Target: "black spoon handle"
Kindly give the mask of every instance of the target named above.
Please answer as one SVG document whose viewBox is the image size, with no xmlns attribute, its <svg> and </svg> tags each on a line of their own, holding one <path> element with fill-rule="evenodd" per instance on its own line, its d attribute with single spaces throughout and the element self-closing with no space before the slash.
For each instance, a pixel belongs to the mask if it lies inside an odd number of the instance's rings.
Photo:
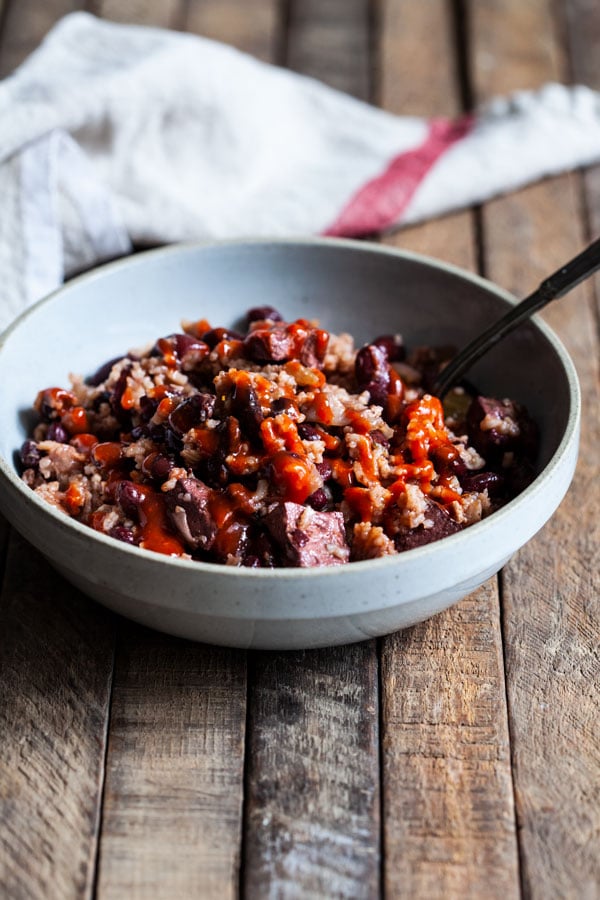
<svg viewBox="0 0 600 900">
<path fill-rule="evenodd" d="M 493 346 L 534 313 L 552 301 L 563 296 L 600 268 L 600 237 L 583 251 L 542 282 L 535 292 L 519 303 L 466 346 L 441 372 L 432 391 L 438 396 L 443 396 L 477 360 Z"/>
</svg>

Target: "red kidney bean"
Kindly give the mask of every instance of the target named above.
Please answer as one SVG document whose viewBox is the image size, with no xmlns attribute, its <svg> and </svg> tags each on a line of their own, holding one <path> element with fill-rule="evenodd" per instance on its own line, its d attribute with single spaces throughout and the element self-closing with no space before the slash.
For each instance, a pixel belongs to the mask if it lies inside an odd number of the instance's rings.
<svg viewBox="0 0 600 900">
<path fill-rule="evenodd" d="M 332 496 L 331 491 L 326 487 L 318 489 L 311 495 L 307 498 L 307 504 L 317 511 L 327 511 L 333 508 Z"/>
<path fill-rule="evenodd" d="M 282 413 L 293 414 L 297 412 L 297 407 L 292 400 L 284 397 L 280 397 L 272 401 L 271 410 L 272 415 L 277 415 Z"/>
<path fill-rule="evenodd" d="M 309 441 L 315 441 L 320 439 L 319 433 L 316 427 L 308 423 L 300 423 L 297 427 L 298 433 L 301 439 Z"/>
<path fill-rule="evenodd" d="M 24 469 L 32 468 L 33 469 L 37 469 L 41 458 L 41 454 L 35 442 L 31 440 L 26 440 L 21 447 L 19 455 L 21 463 Z"/>
<path fill-rule="evenodd" d="M 258 396 L 251 384 L 243 384 L 235 383 L 231 398 L 231 413 L 237 418 L 244 433 L 254 440 L 258 440 L 260 436 L 260 426 L 264 418 Z"/>
<path fill-rule="evenodd" d="M 387 383 L 378 381 L 371 381 L 366 387 L 370 395 L 370 402 L 379 406 L 385 407 L 388 395 L 389 380 Z"/>
<path fill-rule="evenodd" d="M 63 414 L 77 404 L 77 399 L 74 394 L 61 388 L 49 388 L 39 392 L 36 398 L 34 405 L 41 417 L 43 421 L 48 422 L 54 421 L 61 418 Z"/>
<path fill-rule="evenodd" d="M 58 422 L 52 422 L 48 428 L 46 439 L 62 443 L 69 443 L 69 437 L 67 432 L 63 426 Z"/>
<path fill-rule="evenodd" d="M 322 478 L 324 482 L 328 480 L 332 477 L 333 470 L 330 461 L 324 458 L 321 463 L 317 463 L 316 468 Z"/>
<path fill-rule="evenodd" d="M 401 361 L 405 359 L 406 353 L 402 339 L 400 335 L 387 334 L 376 337 L 371 343 L 382 348 L 386 352 L 389 362 Z"/>
<path fill-rule="evenodd" d="M 179 436 L 183 435 L 192 428 L 204 422 L 211 417 L 214 410 L 215 398 L 212 394 L 206 393 L 199 393 L 193 395 L 178 405 L 170 414 L 168 418 L 169 425 L 175 434 Z"/>
<path fill-rule="evenodd" d="M 86 379 L 86 383 L 91 386 L 97 386 L 106 381 L 109 376 L 113 366 L 124 357 L 115 357 L 100 366 L 94 374 Z"/>
<path fill-rule="evenodd" d="M 122 370 L 115 384 L 110 397 L 110 403 L 113 413 L 118 420 L 123 424 L 130 422 L 130 416 L 128 412 L 124 410 L 121 404 L 122 398 L 127 386 L 127 378 L 131 370 L 131 364 Z"/>
<path fill-rule="evenodd" d="M 373 443 L 380 445 L 386 448 L 390 446 L 390 441 L 383 433 L 380 429 L 375 429 L 370 432 L 370 436 Z"/>
<path fill-rule="evenodd" d="M 140 398 L 139 404 L 140 410 L 140 417 L 143 422 L 148 422 L 154 415 L 158 407 L 159 403 L 157 399 L 148 397 L 146 394 Z"/>
<path fill-rule="evenodd" d="M 486 489 L 490 497 L 496 498 L 502 493 L 505 486 L 505 480 L 502 475 L 491 471 L 485 471 L 481 472 L 469 472 L 465 475 L 459 477 L 460 482 L 464 491 L 483 493 Z"/>
<path fill-rule="evenodd" d="M 355 363 L 355 374 L 357 383 L 360 390 L 369 390 L 371 402 L 381 406 L 385 406 L 390 386 L 389 366 L 386 351 L 377 345 L 370 344 L 363 347 L 357 352 Z"/>
<path fill-rule="evenodd" d="M 276 322 L 283 321 L 283 317 L 274 307 L 267 305 L 262 306 L 254 307 L 248 310 L 246 316 L 248 323 L 256 321 L 270 320 Z"/>
<path fill-rule="evenodd" d="M 128 544 L 135 545 L 136 541 L 135 536 L 132 530 L 122 525 L 115 525 L 108 534 L 114 538 Z"/>
<path fill-rule="evenodd" d="M 162 454 L 154 452 L 148 455 L 142 464 L 142 471 L 147 476 L 161 482 L 167 479 L 174 464 L 169 458 Z"/>
<path fill-rule="evenodd" d="M 117 501 L 127 516 L 135 521 L 139 521 L 139 512 L 143 500 L 143 496 L 135 483 L 127 480 L 123 480 L 117 483 L 116 494 Z"/>
<path fill-rule="evenodd" d="M 187 356 L 194 355 L 200 359 L 208 354 L 208 347 L 206 342 L 199 340 L 191 335 L 182 333 L 173 334 L 170 339 L 173 345 L 175 351 L 180 360 L 184 361 Z"/>
<path fill-rule="evenodd" d="M 222 327 L 214 328 L 202 335 L 202 338 L 211 350 L 219 343 L 224 340 L 243 340 L 243 335 L 236 331 L 235 330 Z"/>
</svg>

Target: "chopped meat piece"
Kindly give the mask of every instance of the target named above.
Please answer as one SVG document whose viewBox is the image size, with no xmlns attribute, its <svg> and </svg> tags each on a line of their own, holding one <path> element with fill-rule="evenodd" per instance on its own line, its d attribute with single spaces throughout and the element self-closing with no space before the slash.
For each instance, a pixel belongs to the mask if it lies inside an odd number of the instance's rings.
<svg viewBox="0 0 600 900">
<path fill-rule="evenodd" d="M 442 507 L 433 501 L 427 500 L 427 509 L 425 523 L 413 529 L 402 527 L 394 536 L 394 543 L 398 551 L 403 551 L 427 544 L 460 531 L 461 527 Z"/>
<path fill-rule="evenodd" d="M 273 539 L 283 553 L 287 565 L 305 567 L 336 565 L 349 562 L 349 550 L 346 541 L 343 516 L 341 512 L 318 512 L 310 508 L 291 502 L 277 504 L 270 509 L 264 520 L 265 524 Z"/>
<path fill-rule="evenodd" d="M 305 367 L 319 367 L 323 360 L 329 337 L 327 333 L 309 326 L 308 323 L 290 323 L 267 321 L 269 322 L 259 322 L 257 327 L 250 331 L 244 340 L 244 351 L 248 358 L 257 362 L 283 362 L 297 358 Z"/>
<path fill-rule="evenodd" d="M 191 476 L 178 479 L 175 487 L 164 493 L 165 502 L 169 519 L 181 536 L 191 547 L 206 550 L 210 549 L 215 539 L 217 528 L 209 509 L 209 501 L 212 491 L 204 483 Z"/>
<path fill-rule="evenodd" d="M 267 328 L 262 328 L 249 333 L 244 341 L 245 351 L 249 358 L 255 361 L 264 362 L 269 361 L 282 362 L 290 358 L 293 344 L 290 336 L 286 334 L 285 329 Z"/>
<path fill-rule="evenodd" d="M 38 443 L 38 449 L 46 454 L 39 460 L 39 470 L 45 480 L 55 479 L 59 482 L 61 489 L 65 489 L 70 477 L 81 472 L 86 457 L 71 445 L 49 440 Z"/>
</svg>

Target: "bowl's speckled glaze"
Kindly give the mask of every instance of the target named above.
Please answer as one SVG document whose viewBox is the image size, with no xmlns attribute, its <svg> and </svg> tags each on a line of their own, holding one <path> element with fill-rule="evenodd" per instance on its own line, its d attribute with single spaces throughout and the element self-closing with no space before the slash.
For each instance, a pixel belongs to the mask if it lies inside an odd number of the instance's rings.
<svg viewBox="0 0 600 900">
<path fill-rule="evenodd" d="M 11 388 L 0 395 L 0 509 L 13 525 L 70 581 L 91 597 L 122 614 L 156 629 L 196 640 L 233 646 L 287 649 L 315 647 L 357 641 L 414 624 L 451 605 L 494 573 L 551 517 L 571 482 L 577 456 L 580 412 L 577 376 L 565 349 L 546 326 L 530 321 L 482 359 L 469 376 L 483 393 L 516 399 L 525 404 L 541 429 L 539 475 L 524 493 L 483 522 L 441 541 L 393 557 L 322 569 L 251 570 L 173 559 L 119 543 L 69 519 L 40 500 L 20 481 L 13 459 L 29 428 L 31 403 L 40 387 L 68 384 L 68 372 L 91 373 L 107 359 L 178 329 L 181 319 L 208 318 L 215 325 L 233 325 L 250 306 L 271 304 L 289 318 L 318 318 L 326 329 L 351 332 L 359 343 L 381 333 L 401 332 L 407 344 L 462 344 L 504 312 L 513 298 L 493 284 L 434 260 L 359 242 L 314 239 L 303 241 L 256 241 L 174 246 L 116 262 L 74 280 L 24 314 L 0 339 L 0 380 Z"/>
</svg>

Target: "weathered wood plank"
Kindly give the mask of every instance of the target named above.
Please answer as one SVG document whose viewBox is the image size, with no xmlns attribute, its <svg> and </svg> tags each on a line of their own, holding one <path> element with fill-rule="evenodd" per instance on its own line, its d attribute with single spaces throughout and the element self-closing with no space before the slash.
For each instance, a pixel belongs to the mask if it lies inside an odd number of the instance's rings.
<svg viewBox="0 0 600 900">
<path fill-rule="evenodd" d="M 33 549 L 16 535 L 11 539 L 6 574 L 0 599 L 0 881 L 0 896 L 33 900 L 64 900 L 91 897 L 113 656 L 113 618 L 65 583 Z"/>
<path fill-rule="evenodd" d="M 180 27 L 184 13 L 185 0 L 91 0 L 90 7 L 92 11 L 103 18 L 118 22 L 157 27 L 175 28 Z"/>
<path fill-rule="evenodd" d="M 189 0 L 185 23 L 186 30 L 215 40 L 222 41 L 265 61 L 277 60 L 281 39 L 279 8 L 280 4 L 271 0 L 253 0 L 251 7 L 237 0 Z"/>
<path fill-rule="evenodd" d="M 497 583 L 495 579 L 447 612 L 382 642 L 382 702 L 385 886 L 390 897 L 514 897 L 518 895 L 518 867 L 503 670 Z M 381 7 L 380 100 L 384 107 L 399 114 L 453 115 L 460 112 L 463 90 L 459 76 L 460 61 L 455 43 L 455 28 L 450 5 L 440 0 L 415 5 L 408 0 L 386 0 Z M 400 232 L 385 242 L 439 257 L 471 269 L 477 267 L 476 222 L 472 212 L 464 212 Z"/>
<path fill-rule="evenodd" d="M 254 654 L 253 686 L 250 696 L 249 760 L 247 810 L 245 825 L 245 889 L 247 898 L 278 897 L 333 897 L 356 898 L 377 896 L 379 877 L 378 822 L 379 794 L 378 786 L 377 663 L 371 642 L 340 649 L 281 654 Z"/>
<path fill-rule="evenodd" d="M 484 588 L 465 599 L 452 610 L 406 632 L 396 634 L 384 641 L 382 662 L 385 840 L 385 885 L 390 896 L 413 898 L 462 897 L 518 897 L 518 873 L 508 734 L 507 730 L 496 584 L 492 579 Z"/>
<path fill-rule="evenodd" d="M 377 659 L 375 641 L 354 646 L 291 654 L 253 654 L 249 715 L 249 744 L 245 830 L 244 887 L 248 898 L 279 897 L 375 897 L 379 891 L 379 800 Z M 369 96 L 366 17 L 354 15 L 364 4 L 345 4 L 342 16 L 340 3 L 294 4 L 287 38 L 288 58 L 296 67 L 365 99 Z M 350 64 L 357 47 L 363 47 L 356 69 Z M 331 64 L 327 35 L 332 38 L 335 64 Z"/>
<path fill-rule="evenodd" d="M 289 68 L 324 81 L 331 86 L 350 93 L 362 99 L 369 99 L 371 95 L 370 8 L 369 0 L 291 0 L 290 5 L 286 63 Z"/>
<path fill-rule="evenodd" d="M 245 724 L 245 653 L 182 642 L 132 626 L 122 626 L 114 680 L 101 841 L 98 898 L 187 898 L 194 896 L 225 899 L 237 896 L 242 799 L 243 755 Z"/>
<path fill-rule="evenodd" d="M 246 654 L 178 641 L 124 623 L 120 631 L 110 730 L 98 877 L 97 898 L 187 898 L 193 896 L 222 900 L 237 896 L 241 838 L 246 694 Z M 120 11 L 128 20 L 151 25 L 165 24 L 164 15 L 173 13 L 173 5 L 145 4 L 134 20 L 131 16 L 133 7 L 119 4 Z"/>
<path fill-rule="evenodd" d="M 576 362 L 583 391 L 584 422 L 580 460 L 574 484 L 556 516 L 504 570 L 503 595 L 506 671 L 523 884 L 526 897 L 597 897 L 600 883 L 598 836 L 600 826 L 600 752 L 598 742 L 600 663 L 598 648 L 600 641 L 600 530 L 597 513 L 600 496 L 596 453 L 600 436 L 600 412 L 597 389 L 599 368 L 596 324 L 588 284 L 543 314 L 561 335 Z M 584 244 L 585 234 L 578 177 L 564 175 L 489 204 L 484 211 L 486 271 L 491 278 L 522 295 Z M 565 49 L 556 42 L 562 31 L 554 3 L 536 0 L 523 4 L 507 1 L 471 4 L 474 81 L 478 99 L 566 77 Z"/>
<path fill-rule="evenodd" d="M 454 26 L 450 5 L 442 0 L 430 0 L 423 4 L 414 4 L 407 0 L 384 0 L 380 7 L 379 58 L 377 66 L 379 77 L 378 101 L 386 110 L 401 115 L 453 116 L 461 113 L 461 93 L 458 70 L 458 62 L 454 40 Z M 443 219 L 404 229 L 384 239 L 384 243 L 437 257 L 472 270 L 476 269 L 477 259 L 475 226 L 472 212 L 467 211 L 449 215 Z"/>
<path fill-rule="evenodd" d="M 6 6 L 4 17 L 4 25 L 0 39 L 0 77 L 4 77 L 14 70 L 39 44 L 46 34 L 58 19 L 70 12 L 84 8 L 84 0 L 24 0 L 5 0 Z"/>
<path fill-rule="evenodd" d="M 42 898 L 46 900 L 91 897 L 93 888 L 114 645 L 114 619 L 69 586 L 17 535 L 12 535 L 0 602 L 0 823 L 0 895 L 13 898 Z M 34 49 L 59 17 L 83 5 L 65 0 L 49 0 L 45 3 L 24 0 L 4 3 L 0 41 L 0 77 L 9 73 Z M 1 545 L 5 544 L 7 528 L 3 520 Z"/>
<path fill-rule="evenodd" d="M 565 16 L 566 34 L 570 50 L 570 69 L 575 82 L 584 84 L 596 90 L 600 90 L 600 55 L 597 50 L 600 45 L 600 12 L 597 4 L 586 0 L 565 0 L 566 7 Z M 585 171 L 584 178 L 586 204 L 591 234 L 595 236 L 600 233 L 600 165 Z M 596 293 L 600 299 L 600 287 Z"/>
</svg>

